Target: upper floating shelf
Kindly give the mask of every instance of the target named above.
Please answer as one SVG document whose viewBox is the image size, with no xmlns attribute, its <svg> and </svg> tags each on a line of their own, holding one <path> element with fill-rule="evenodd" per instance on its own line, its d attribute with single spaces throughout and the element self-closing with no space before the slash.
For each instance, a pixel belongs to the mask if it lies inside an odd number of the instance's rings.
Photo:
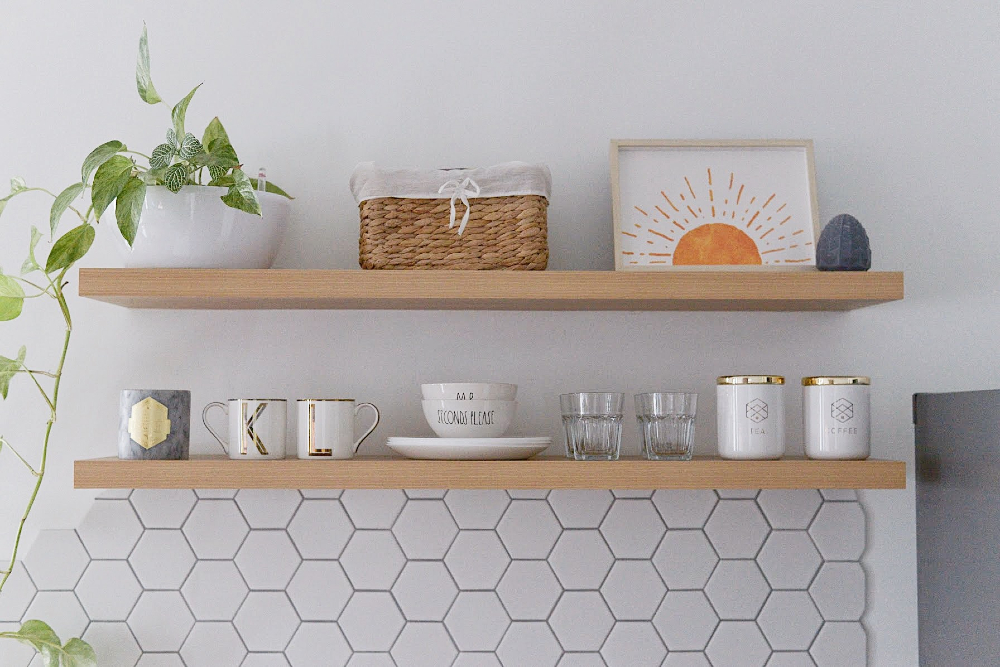
<svg viewBox="0 0 1000 667">
<path fill-rule="evenodd" d="M 652 461 L 631 457 L 615 461 L 574 461 L 561 457 L 540 457 L 524 461 L 438 461 L 364 456 L 348 460 L 311 461 L 298 459 L 239 461 L 216 455 L 183 461 L 96 459 L 75 461 L 74 488 L 320 488 L 543 489 L 765 489 L 811 489 L 815 488 L 902 489 L 906 486 L 905 462 L 870 459 L 862 461 L 823 461 L 789 458 L 771 461 L 727 461 L 714 457 L 696 457 L 690 461 Z"/>
<path fill-rule="evenodd" d="M 79 295 L 131 308 L 188 309 L 386 309 L 409 310 L 726 311 L 845 311 L 904 298 L 903 272 L 824 272 L 803 270 L 618 272 L 602 271 L 410 271 L 307 270 L 115 269 L 80 269 Z"/>
</svg>

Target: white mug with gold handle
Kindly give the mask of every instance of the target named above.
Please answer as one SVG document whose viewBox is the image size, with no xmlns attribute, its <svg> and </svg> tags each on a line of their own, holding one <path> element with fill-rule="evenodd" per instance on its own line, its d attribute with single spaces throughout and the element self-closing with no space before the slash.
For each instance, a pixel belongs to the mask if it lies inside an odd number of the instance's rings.
<svg viewBox="0 0 1000 667">
<path fill-rule="evenodd" d="M 230 399 L 228 403 L 216 402 L 209 403 L 204 409 L 202 415 L 203 422 L 211 434 L 219 443 L 230 458 L 236 460 L 261 459 L 285 459 L 286 422 L 287 418 L 287 401 L 283 399 Z M 208 422 L 208 414 L 212 408 L 218 408 L 227 413 L 229 433 L 228 443 Z"/>
<path fill-rule="evenodd" d="M 380 420 L 379 408 L 370 403 L 355 403 L 354 399 L 299 399 L 298 404 L 298 442 L 297 451 L 299 459 L 350 459 L 355 455 L 362 442 L 374 431 Z M 361 436 L 355 439 L 355 427 L 356 417 L 364 409 L 370 409 L 374 414 L 374 422 Z"/>
</svg>

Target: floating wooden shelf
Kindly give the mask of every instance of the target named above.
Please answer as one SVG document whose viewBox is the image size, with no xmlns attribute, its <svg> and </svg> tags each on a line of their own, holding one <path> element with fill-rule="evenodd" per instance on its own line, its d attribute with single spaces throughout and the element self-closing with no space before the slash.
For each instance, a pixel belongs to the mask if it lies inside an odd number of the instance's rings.
<svg viewBox="0 0 1000 667">
<path fill-rule="evenodd" d="M 426 461 L 397 458 L 361 457 L 349 460 L 316 462 L 291 459 L 272 461 L 234 461 L 222 456 L 195 457 L 188 461 L 140 461 L 109 458 L 75 461 L 74 484 L 76 488 L 333 488 L 597 489 L 812 488 L 901 489 L 906 485 L 905 462 L 884 460 L 848 461 L 818 461 L 796 458 L 773 461 L 728 461 L 713 457 L 699 457 L 687 462 L 661 462 L 629 457 L 615 462 L 578 462 L 559 457 L 541 457 L 525 461 Z"/>
<path fill-rule="evenodd" d="M 823 272 L 806 270 L 617 272 L 603 271 L 426 271 L 136 269 L 80 269 L 79 295 L 131 308 L 190 309 L 341 309 L 536 310 L 844 311 L 901 299 L 904 292 L 903 272 Z"/>
</svg>

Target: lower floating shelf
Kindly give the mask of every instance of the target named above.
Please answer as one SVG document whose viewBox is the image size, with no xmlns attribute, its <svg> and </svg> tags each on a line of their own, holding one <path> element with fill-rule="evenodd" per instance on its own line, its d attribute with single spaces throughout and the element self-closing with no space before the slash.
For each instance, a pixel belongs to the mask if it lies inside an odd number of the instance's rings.
<svg viewBox="0 0 1000 667">
<path fill-rule="evenodd" d="M 790 458 L 773 461 L 730 461 L 715 457 L 696 457 L 690 461 L 665 462 L 629 457 L 616 461 L 579 462 L 559 457 L 540 457 L 524 461 L 437 461 L 382 457 L 368 457 L 322 462 L 293 459 L 262 461 L 235 461 L 222 456 L 206 456 L 184 461 L 149 461 L 108 458 L 75 461 L 74 488 L 277 488 L 310 489 L 324 488 L 535 489 L 801 489 L 805 488 L 902 489 L 906 486 L 905 462 L 873 459 L 862 461 L 824 461 Z"/>
</svg>

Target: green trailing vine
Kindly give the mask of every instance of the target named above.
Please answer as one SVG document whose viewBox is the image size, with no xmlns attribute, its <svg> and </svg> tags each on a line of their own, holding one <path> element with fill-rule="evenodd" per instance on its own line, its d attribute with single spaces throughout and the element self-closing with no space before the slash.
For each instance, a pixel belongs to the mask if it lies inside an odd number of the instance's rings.
<svg viewBox="0 0 1000 667">
<path fill-rule="evenodd" d="M 49 249 L 42 262 L 39 245 L 47 236 L 34 225 L 30 230 L 27 256 L 16 274 L 0 270 L 0 322 L 17 319 L 30 299 L 50 299 L 60 309 L 65 329 L 59 362 L 54 370 L 43 370 L 29 365 L 27 348 L 22 345 L 14 357 L 0 356 L 0 398 L 6 399 L 13 380 L 18 376 L 28 377 L 49 410 L 38 465 L 0 434 L 0 460 L 9 452 L 35 480 L 16 530 L 11 556 L 0 564 L 0 594 L 15 568 L 24 528 L 45 478 L 51 436 L 57 417 L 63 373 L 74 325 L 65 293 L 67 272 L 91 250 L 100 218 L 114 202 L 118 229 L 131 246 L 134 241 L 148 186 L 162 185 L 174 193 L 187 186 L 200 186 L 207 170 L 210 185 L 228 188 L 221 200 L 230 207 L 260 216 L 257 180 L 246 175 L 221 121 L 214 117 L 200 139 L 185 130 L 186 111 L 198 86 L 171 109 L 172 127 L 166 132 L 165 142 L 156 146 L 149 156 L 128 149 L 122 141 L 112 140 L 97 147 L 83 160 L 80 179 L 57 194 L 45 188 L 29 186 L 22 178 L 11 178 L 9 194 L 0 198 L 0 216 L 12 199 L 28 193 L 40 193 L 52 199 L 47 226 Z M 28 620 L 16 631 L 0 632 L 0 639 L 14 639 L 33 647 L 41 657 L 43 667 L 97 667 L 94 649 L 77 637 L 63 644 L 50 626 L 39 620 Z M 140 98 L 150 105 L 163 102 L 151 81 L 147 35 L 145 25 L 140 40 L 135 79 Z M 68 212 L 80 223 L 59 236 L 60 224 Z M 289 197 L 282 189 L 267 181 L 265 191 Z"/>
</svg>

